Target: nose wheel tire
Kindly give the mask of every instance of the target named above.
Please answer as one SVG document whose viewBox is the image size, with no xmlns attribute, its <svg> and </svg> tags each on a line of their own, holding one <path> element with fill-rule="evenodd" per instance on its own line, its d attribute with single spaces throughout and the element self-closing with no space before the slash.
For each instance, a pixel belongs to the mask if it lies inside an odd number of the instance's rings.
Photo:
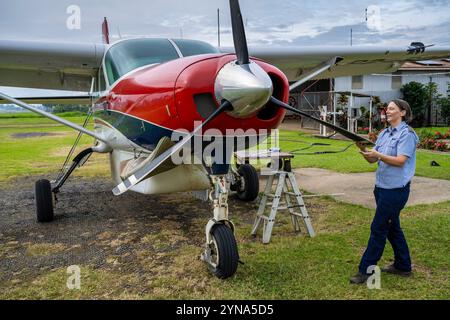
<svg viewBox="0 0 450 320">
<path fill-rule="evenodd" d="M 213 227 L 211 234 L 212 241 L 211 248 L 211 260 L 210 271 L 216 276 L 221 279 L 225 279 L 234 275 L 237 269 L 239 258 L 236 241 L 232 230 L 224 224 L 218 224 Z"/>
<path fill-rule="evenodd" d="M 43 179 L 36 181 L 35 188 L 35 201 L 36 209 L 37 221 L 41 223 L 53 221 L 54 216 L 53 205 L 53 196 L 50 181 Z"/>
<path fill-rule="evenodd" d="M 238 197 L 242 200 L 248 202 L 254 201 L 257 197 L 259 192 L 259 179 L 258 174 L 256 170 L 253 166 L 248 164 L 243 165 L 239 166 L 238 173 L 242 177 L 243 181 L 243 188 L 237 192 Z"/>
</svg>

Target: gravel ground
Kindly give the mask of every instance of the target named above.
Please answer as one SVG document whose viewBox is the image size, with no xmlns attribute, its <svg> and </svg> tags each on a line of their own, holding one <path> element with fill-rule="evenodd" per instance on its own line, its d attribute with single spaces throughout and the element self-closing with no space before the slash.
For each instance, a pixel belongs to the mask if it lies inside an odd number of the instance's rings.
<svg viewBox="0 0 450 320">
<path fill-rule="evenodd" d="M 155 256 L 153 263 L 166 264 L 167 255 L 159 254 L 169 251 L 175 251 L 185 244 L 198 246 L 200 255 L 204 239 L 204 226 L 212 216 L 212 210 L 209 202 L 203 202 L 186 193 L 173 195 L 156 195 L 148 196 L 130 192 L 115 198 L 111 191 L 114 186 L 111 180 L 102 178 L 91 179 L 71 177 L 59 194 L 55 210 L 55 221 L 45 224 L 38 224 L 35 217 L 34 200 L 34 183 L 38 177 L 30 177 L 12 181 L 8 186 L 0 186 L 0 285 L 13 280 L 17 282 L 28 282 L 48 271 L 75 265 L 86 265 L 91 267 L 121 272 L 146 274 L 144 267 L 135 256 L 141 252 Z M 254 203 L 243 203 L 230 196 L 230 216 L 233 220 L 233 214 L 240 214 L 240 220 L 250 224 L 253 220 L 256 208 Z M 146 237 L 151 240 L 145 242 Z"/>
</svg>

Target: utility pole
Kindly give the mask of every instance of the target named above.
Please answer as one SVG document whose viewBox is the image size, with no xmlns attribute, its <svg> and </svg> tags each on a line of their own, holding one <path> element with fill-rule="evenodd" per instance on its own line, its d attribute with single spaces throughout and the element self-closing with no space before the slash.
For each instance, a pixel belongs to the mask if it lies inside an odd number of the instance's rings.
<svg viewBox="0 0 450 320">
<path fill-rule="evenodd" d="M 350 34 L 350 44 L 352 47 L 353 41 L 353 30 L 351 27 Z"/>
<path fill-rule="evenodd" d="M 432 103 L 433 98 L 432 95 L 432 76 L 430 76 L 429 79 L 429 103 L 427 113 L 427 126 L 431 126 L 431 121 Z"/>
<path fill-rule="evenodd" d="M 218 46 L 220 49 L 220 10 L 218 7 L 217 12 L 217 24 L 218 32 L 217 30 L 218 38 Z"/>
</svg>

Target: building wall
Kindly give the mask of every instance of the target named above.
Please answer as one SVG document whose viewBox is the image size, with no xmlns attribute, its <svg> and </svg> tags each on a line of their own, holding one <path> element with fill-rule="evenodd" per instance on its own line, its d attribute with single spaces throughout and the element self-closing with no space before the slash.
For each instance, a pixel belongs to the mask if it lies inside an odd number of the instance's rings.
<svg viewBox="0 0 450 320">
<path fill-rule="evenodd" d="M 392 99 L 403 97 L 399 89 L 392 89 L 392 78 L 388 75 L 383 75 L 379 76 L 371 75 L 365 75 L 363 78 L 363 89 L 352 89 L 352 77 L 340 77 L 335 79 L 335 91 L 349 91 L 377 96 L 379 96 L 382 102 L 387 102 Z M 430 76 L 426 76 L 430 72 L 421 72 L 415 71 L 413 72 L 404 72 L 400 73 L 402 76 L 402 85 L 414 81 L 421 83 L 426 85 L 430 80 Z M 438 84 L 438 92 L 446 97 L 447 93 L 448 83 L 450 83 L 450 75 L 435 75 L 431 77 L 432 81 Z M 410 76 L 410 75 L 419 73 L 426 74 L 422 76 Z M 368 99 L 359 99 L 363 101 Z"/>
</svg>

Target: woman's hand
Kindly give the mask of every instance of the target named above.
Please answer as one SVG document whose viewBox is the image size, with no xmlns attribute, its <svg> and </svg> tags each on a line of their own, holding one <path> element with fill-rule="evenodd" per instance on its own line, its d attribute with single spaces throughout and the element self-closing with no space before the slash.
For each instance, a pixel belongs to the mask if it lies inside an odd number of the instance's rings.
<svg viewBox="0 0 450 320">
<path fill-rule="evenodd" d="M 372 149 L 373 150 L 360 151 L 360 152 L 366 160 L 370 163 L 374 163 L 378 161 L 381 158 L 382 154 L 377 151 Z"/>
<path fill-rule="evenodd" d="M 382 155 L 381 153 L 373 149 L 372 150 L 362 151 L 359 152 L 366 158 L 379 159 Z"/>
</svg>

